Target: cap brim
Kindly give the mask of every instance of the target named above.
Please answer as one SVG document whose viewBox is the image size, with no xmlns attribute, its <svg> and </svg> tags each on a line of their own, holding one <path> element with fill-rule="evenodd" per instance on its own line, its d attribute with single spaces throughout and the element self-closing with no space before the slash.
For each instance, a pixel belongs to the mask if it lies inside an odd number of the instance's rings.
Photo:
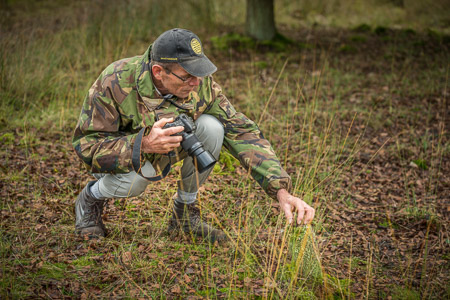
<svg viewBox="0 0 450 300">
<path fill-rule="evenodd" d="M 199 77 L 204 77 L 212 74 L 217 71 L 217 67 L 204 55 L 201 56 L 182 61 L 179 61 L 179 65 L 181 65 L 185 71 L 194 76 Z"/>
</svg>

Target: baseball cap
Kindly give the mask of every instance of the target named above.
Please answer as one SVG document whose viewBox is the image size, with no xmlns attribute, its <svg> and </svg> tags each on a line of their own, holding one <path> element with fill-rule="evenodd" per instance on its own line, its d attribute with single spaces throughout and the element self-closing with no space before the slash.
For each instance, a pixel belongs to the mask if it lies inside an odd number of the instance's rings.
<svg viewBox="0 0 450 300">
<path fill-rule="evenodd" d="M 201 42 L 197 35 L 186 29 L 175 28 L 165 32 L 158 37 L 152 45 L 151 56 L 151 61 L 162 62 L 177 62 L 187 72 L 192 75 L 198 77 L 205 77 L 215 72 L 217 68 L 207 57 L 203 52 L 203 50 Z"/>
</svg>

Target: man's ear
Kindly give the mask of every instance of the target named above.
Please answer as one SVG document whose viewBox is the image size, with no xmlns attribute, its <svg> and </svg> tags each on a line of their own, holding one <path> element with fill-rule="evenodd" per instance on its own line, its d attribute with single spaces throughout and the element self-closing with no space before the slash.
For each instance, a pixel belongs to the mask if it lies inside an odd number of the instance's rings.
<svg viewBox="0 0 450 300">
<path fill-rule="evenodd" d="M 153 65 L 152 68 L 152 73 L 154 77 L 158 80 L 161 80 L 161 72 L 165 71 L 164 70 L 160 65 Z"/>
</svg>

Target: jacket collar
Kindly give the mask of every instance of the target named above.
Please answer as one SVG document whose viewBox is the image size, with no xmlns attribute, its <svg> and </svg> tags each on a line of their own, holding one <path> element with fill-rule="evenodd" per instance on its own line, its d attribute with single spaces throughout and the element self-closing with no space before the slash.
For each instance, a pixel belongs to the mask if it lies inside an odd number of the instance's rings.
<svg viewBox="0 0 450 300">
<path fill-rule="evenodd" d="M 137 64 L 136 71 L 136 85 L 138 93 L 146 104 L 150 104 L 150 107 L 157 106 L 163 101 L 162 97 L 157 93 L 154 85 L 152 81 L 150 66 L 150 53 L 152 45 L 149 46 L 149 47 L 139 60 Z"/>
</svg>

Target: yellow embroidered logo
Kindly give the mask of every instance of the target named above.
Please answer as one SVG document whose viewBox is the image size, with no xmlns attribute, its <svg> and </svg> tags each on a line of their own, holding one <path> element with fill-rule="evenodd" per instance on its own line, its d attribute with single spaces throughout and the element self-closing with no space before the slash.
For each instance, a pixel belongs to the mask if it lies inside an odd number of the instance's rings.
<svg viewBox="0 0 450 300">
<path fill-rule="evenodd" d="M 194 38 L 191 41 L 190 45 L 194 52 L 195 53 L 199 55 L 202 54 L 202 50 L 201 45 L 198 39 Z"/>
</svg>

